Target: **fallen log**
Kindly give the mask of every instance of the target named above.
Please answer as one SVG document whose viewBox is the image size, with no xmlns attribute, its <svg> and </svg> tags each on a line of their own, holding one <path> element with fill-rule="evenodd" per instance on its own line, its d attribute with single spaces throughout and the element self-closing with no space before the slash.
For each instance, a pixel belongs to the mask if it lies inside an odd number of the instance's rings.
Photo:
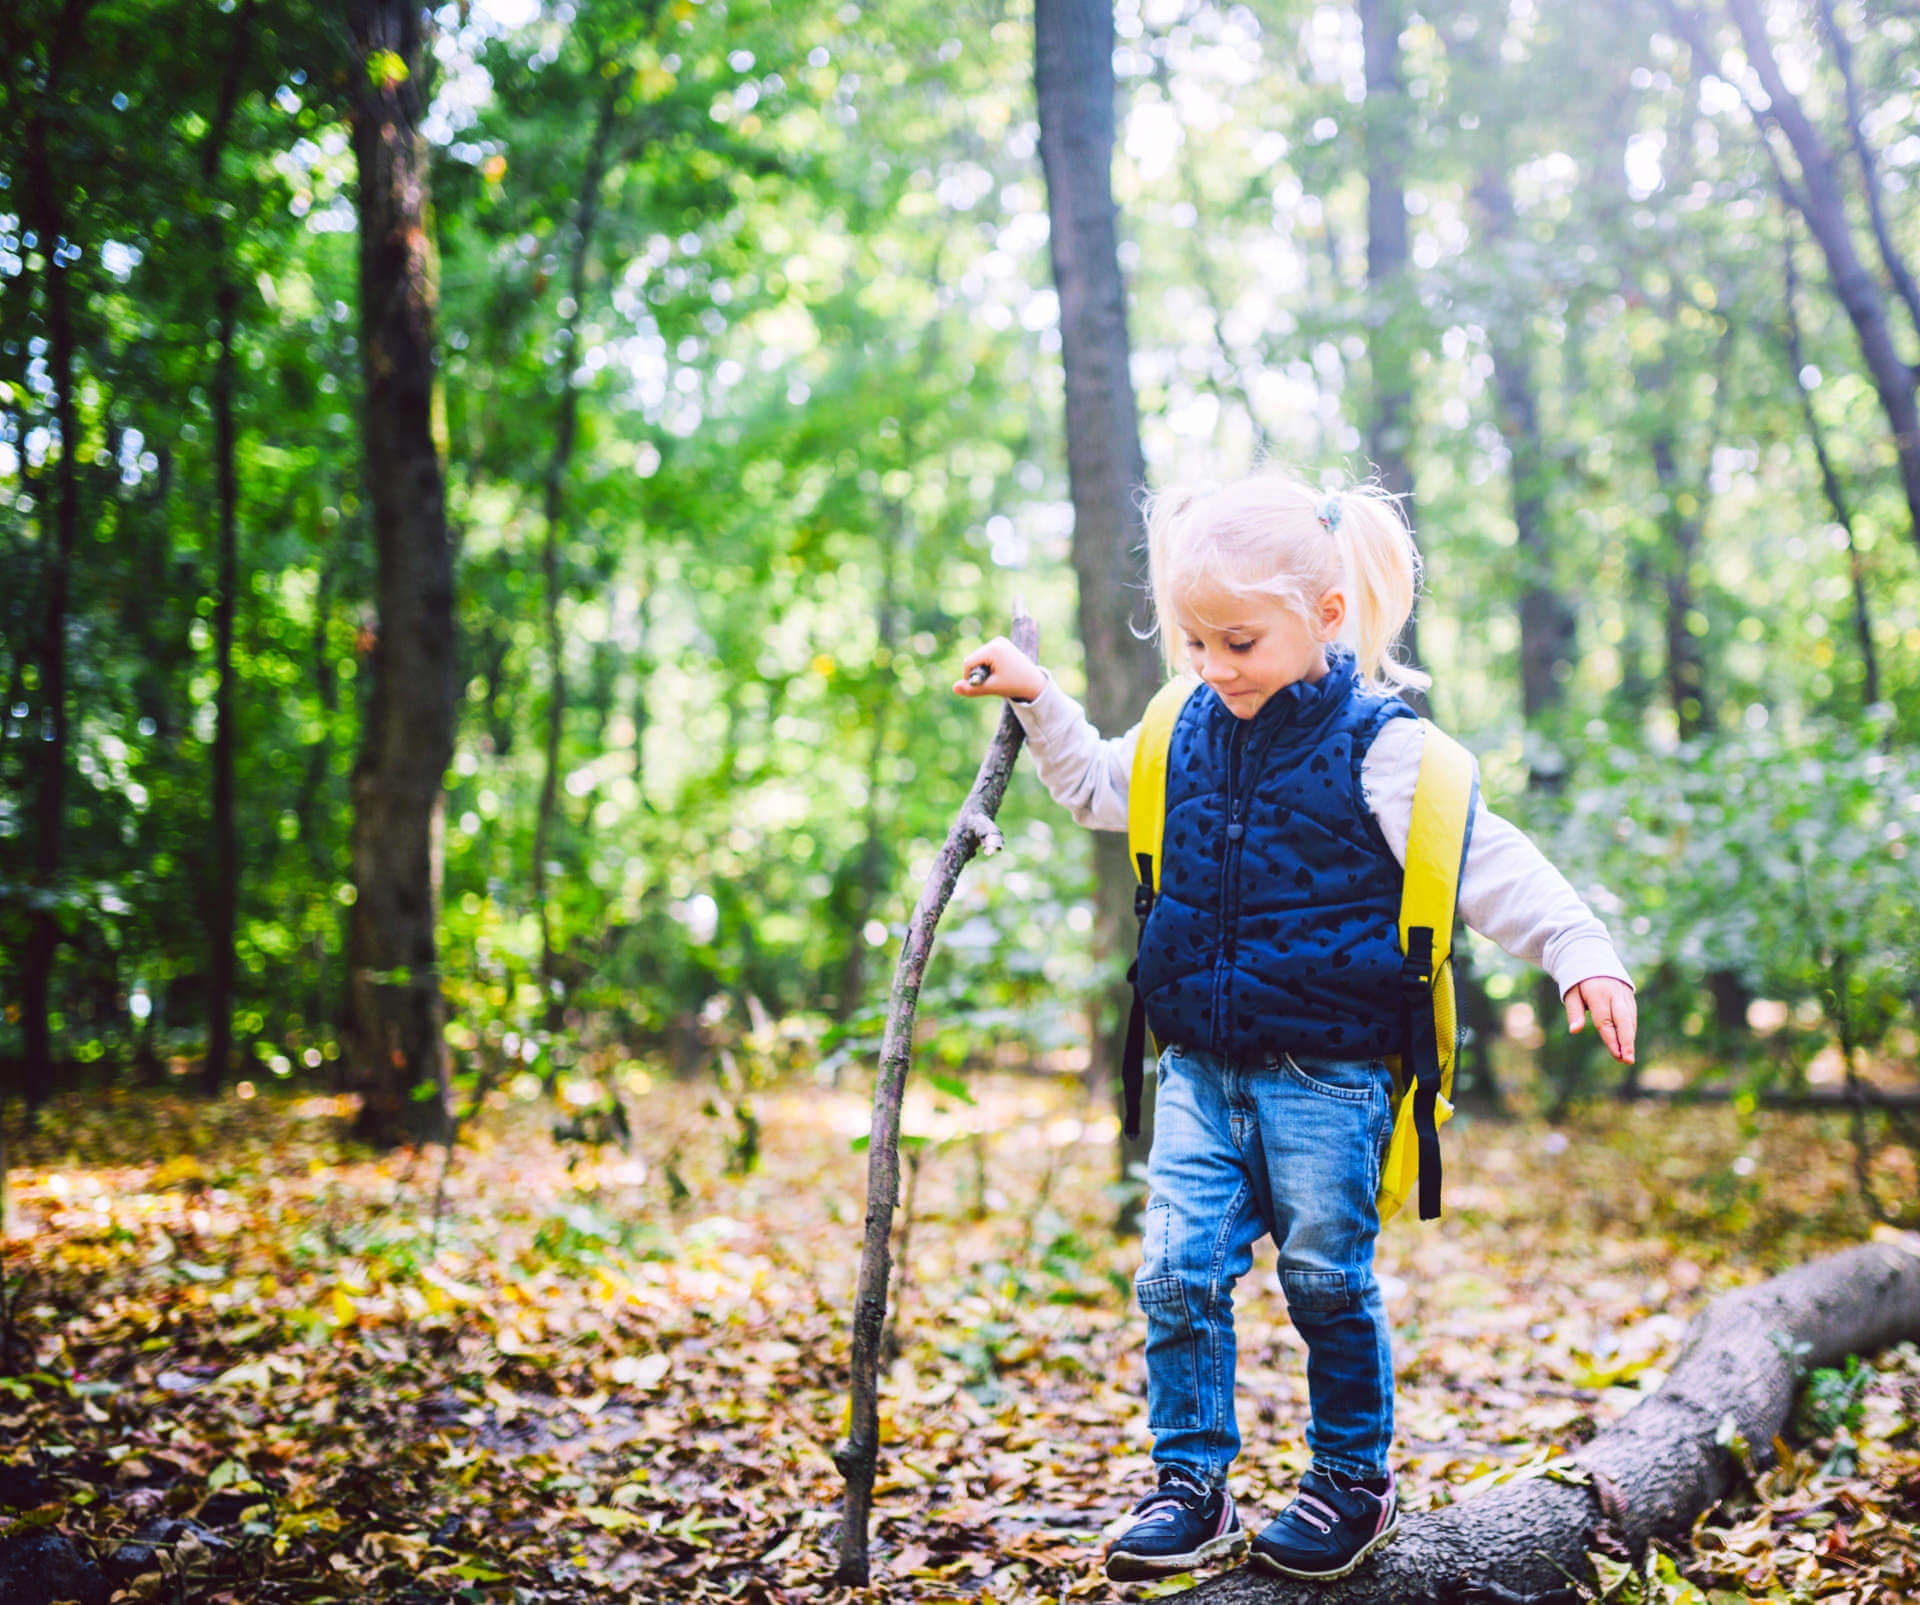
<svg viewBox="0 0 1920 1605">
<path fill-rule="evenodd" d="M 1841 1087 L 1798 1091 L 1717 1086 L 1667 1088 L 1635 1087 L 1618 1095 L 1621 1102 L 1659 1102 L 1677 1105 L 1728 1103 L 1750 1095 L 1761 1108 L 1795 1111 L 1851 1112 L 1856 1109 L 1907 1112 L 1920 1110 L 1920 1090 L 1864 1089 L 1854 1094 Z"/>
<path fill-rule="evenodd" d="M 1171 1597 L 1199 1605 L 1504 1605 L 1572 1602 L 1590 1579 L 1589 1550 L 1620 1544 L 1639 1557 L 1653 1538 L 1685 1541 L 1697 1519 L 1743 1475 L 1742 1456 L 1756 1469 L 1773 1463 L 1773 1439 L 1782 1432 L 1806 1372 L 1920 1337 L 1920 1237 L 1910 1235 L 1845 1251 L 1716 1299 L 1695 1321 L 1665 1383 L 1627 1415 L 1543 1475 L 1510 1481 L 1462 1504 L 1402 1518 L 1398 1537 L 1354 1573 L 1334 1584 L 1295 1582 L 1243 1568 Z"/>
<path fill-rule="evenodd" d="M 994 821 L 1025 734 L 1011 706 L 1003 706 L 1001 718 L 976 776 L 919 895 L 896 966 L 875 1089 L 868 1153 L 868 1197 L 853 1319 L 849 1430 L 833 1457 L 847 1484 L 838 1537 L 837 1583 L 865 1586 L 869 1580 L 868 1527 L 879 1444 L 877 1377 L 891 1267 L 891 1231 L 899 1190 L 899 1127 L 919 992 L 931 951 L 934 930 L 964 866 L 978 850 L 997 851 L 1002 841 Z M 1030 657 L 1037 656 L 1037 625 L 1023 607 L 1016 605 L 1010 636 L 1014 644 Z"/>
</svg>

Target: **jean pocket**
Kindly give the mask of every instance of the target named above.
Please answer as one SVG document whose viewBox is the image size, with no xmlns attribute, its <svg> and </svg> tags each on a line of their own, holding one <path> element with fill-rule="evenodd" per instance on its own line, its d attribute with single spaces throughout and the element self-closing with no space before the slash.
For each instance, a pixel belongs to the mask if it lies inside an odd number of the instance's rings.
<svg viewBox="0 0 1920 1605">
<path fill-rule="evenodd" d="M 1349 1103 L 1363 1105 L 1372 1101 L 1384 1085 L 1386 1074 L 1383 1060 L 1342 1060 L 1309 1058 L 1304 1063 L 1290 1054 L 1282 1054 L 1277 1066 L 1289 1079 L 1313 1092 Z"/>
<path fill-rule="evenodd" d="M 1346 1274 L 1342 1270 L 1321 1271 L 1307 1271 L 1282 1269 L 1281 1280 L 1289 1312 L 1330 1313 L 1347 1310 L 1351 1301 Z"/>
</svg>

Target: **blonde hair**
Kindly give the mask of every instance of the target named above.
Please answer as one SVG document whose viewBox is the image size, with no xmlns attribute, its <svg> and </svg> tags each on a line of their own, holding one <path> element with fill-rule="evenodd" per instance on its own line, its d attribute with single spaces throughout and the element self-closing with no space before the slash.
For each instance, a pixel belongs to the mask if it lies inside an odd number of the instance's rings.
<svg viewBox="0 0 1920 1605">
<path fill-rule="evenodd" d="M 1176 610 L 1196 592 L 1210 590 L 1236 598 L 1276 599 L 1308 620 L 1322 597 L 1335 588 L 1345 589 L 1349 607 L 1340 638 L 1352 647 L 1364 677 L 1379 689 L 1424 688 L 1430 677 L 1397 658 L 1398 635 L 1411 614 L 1420 567 L 1419 553 L 1396 496 L 1373 481 L 1325 494 L 1291 473 L 1264 468 L 1224 486 L 1175 485 L 1147 495 L 1144 505 L 1155 628 L 1168 666 L 1176 676 L 1187 669 L 1186 651 L 1174 622 Z"/>
</svg>

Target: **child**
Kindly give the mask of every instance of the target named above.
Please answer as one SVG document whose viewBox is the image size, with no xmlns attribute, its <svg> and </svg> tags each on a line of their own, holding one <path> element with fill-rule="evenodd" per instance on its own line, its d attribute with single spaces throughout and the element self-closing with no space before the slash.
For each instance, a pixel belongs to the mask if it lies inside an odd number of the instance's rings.
<svg viewBox="0 0 1920 1605">
<path fill-rule="evenodd" d="M 1399 1048 L 1398 902 L 1424 728 L 1393 691 L 1426 679 L 1394 659 L 1395 641 L 1411 610 L 1419 556 L 1394 498 L 1372 485 L 1325 497 L 1296 479 L 1266 470 L 1209 493 L 1175 488 L 1150 499 L 1148 521 L 1152 597 L 1167 662 L 1205 682 L 1185 705 L 1172 735 L 1161 887 L 1142 936 L 1137 978 L 1160 1055 L 1138 1298 L 1146 1318 L 1149 1421 L 1159 1482 L 1106 1552 L 1106 1575 L 1122 1581 L 1177 1573 L 1248 1547 L 1225 1477 L 1240 1445 L 1233 1403 L 1232 1293 L 1262 1232 L 1273 1235 L 1290 1318 L 1307 1343 L 1311 1463 L 1291 1504 L 1251 1541 L 1255 1565 L 1292 1577 L 1342 1577 L 1396 1532 L 1390 1334 L 1373 1268 L 1378 1178 L 1392 1119 L 1387 1055 Z M 1575 1032 L 1589 1013 L 1614 1057 L 1632 1062 L 1635 994 L 1604 927 L 1524 834 L 1478 805 L 1457 899 L 1466 923 L 1554 976 Z M 968 655 L 956 692 L 1012 699 L 1048 791 L 1084 825 L 1124 832 L 1134 732 L 1105 741 L 1046 672 L 1001 637 Z"/>
</svg>

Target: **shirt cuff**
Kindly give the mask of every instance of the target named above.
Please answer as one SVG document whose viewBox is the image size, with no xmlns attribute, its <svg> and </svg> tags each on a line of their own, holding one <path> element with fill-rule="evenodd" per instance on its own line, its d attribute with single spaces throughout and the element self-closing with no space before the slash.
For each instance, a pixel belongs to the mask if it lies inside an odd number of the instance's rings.
<svg viewBox="0 0 1920 1605">
<path fill-rule="evenodd" d="M 1014 711 L 1030 740 L 1042 740 L 1063 722 L 1071 723 L 1077 714 L 1077 708 L 1047 670 L 1042 669 L 1047 681 L 1045 688 L 1033 699 L 1025 701 L 1009 697 L 1006 702 Z"/>
<path fill-rule="evenodd" d="M 1609 977 L 1633 989 L 1633 983 L 1610 941 L 1600 936 L 1583 936 L 1570 943 L 1564 950 L 1554 955 L 1550 971 L 1563 999 L 1581 980 Z"/>
</svg>

